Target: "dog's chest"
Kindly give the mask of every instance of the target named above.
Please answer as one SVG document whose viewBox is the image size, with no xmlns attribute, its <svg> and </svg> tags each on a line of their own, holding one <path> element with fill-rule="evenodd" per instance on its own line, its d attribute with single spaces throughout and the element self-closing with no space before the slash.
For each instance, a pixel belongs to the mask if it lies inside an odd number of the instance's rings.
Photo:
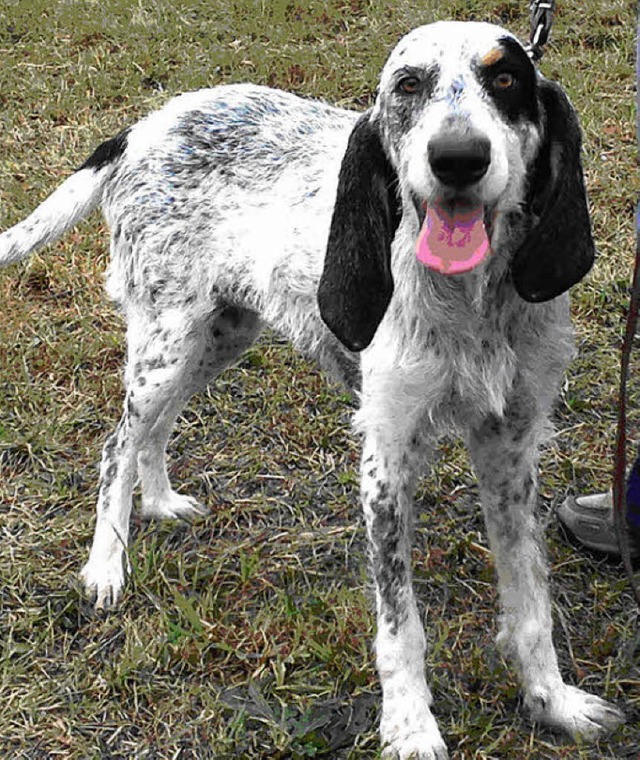
<svg viewBox="0 0 640 760">
<path fill-rule="evenodd" d="M 518 374 L 519 367 L 517 349 L 517 324 L 505 325 L 499 319 L 473 314 L 469 319 L 441 323 L 426 331 L 424 344 L 420 352 L 424 358 L 423 368 L 425 375 L 434 380 L 425 391 L 427 405 L 433 419 L 444 419 L 458 427 L 465 427 L 471 420 L 490 414 L 502 415 Z"/>
<path fill-rule="evenodd" d="M 456 300 L 450 292 L 441 300 L 435 292 L 407 308 L 409 298 L 398 299 L 383 322 L 373 345 L 363 358 L 363 385 L 365 405 L 370 398 L 377 408 L 384 407 L 398 420 L 406 419 L 408 424 L 417 416 L 428 418 L 432 426 L 438 429 L 465 428 L 491 414 L 502 415 L 517 380 L 527 370 L 521 359 L 523 352 L 532 348 L 521 345 L 523 336 L 534 334 L 525 323 L 529 317 L 516 305 L 503 304 L 501 309 L 494 308 L 496 296 L 488 309 L 473 305 L 462 292 Z M 393 391 L 402 387 L 401 396 Z"/>
</svg>

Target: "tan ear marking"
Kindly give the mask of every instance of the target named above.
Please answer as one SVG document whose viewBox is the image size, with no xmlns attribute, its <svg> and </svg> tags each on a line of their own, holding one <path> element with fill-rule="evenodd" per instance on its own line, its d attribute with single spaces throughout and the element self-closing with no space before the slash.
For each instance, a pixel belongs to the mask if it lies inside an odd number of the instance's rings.
<svg viewBox="0 0 640 760">
<path fill-rule="evenodd" d="M 504 52 L 501 48 L 497 47 L 492 49 L 486 54 L 481 58 L 481 64 L 485 66 L 489 66 L 501 60 L 504 55 Z"/>
</svg>

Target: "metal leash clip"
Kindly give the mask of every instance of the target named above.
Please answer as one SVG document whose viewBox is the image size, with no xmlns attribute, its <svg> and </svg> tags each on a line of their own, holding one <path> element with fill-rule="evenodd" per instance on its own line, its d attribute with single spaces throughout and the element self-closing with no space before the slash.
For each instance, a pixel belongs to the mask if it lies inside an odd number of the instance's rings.
<svg viewBox="0 0 640 760">
<path fill-rule="evenodd" d="M 532 60 L 536 63 L 542 57 L 551 29 L 555 0 L 533 0 L 530 4 L 530 40 L 526 48 L 527 53 Z"/>
</svg>

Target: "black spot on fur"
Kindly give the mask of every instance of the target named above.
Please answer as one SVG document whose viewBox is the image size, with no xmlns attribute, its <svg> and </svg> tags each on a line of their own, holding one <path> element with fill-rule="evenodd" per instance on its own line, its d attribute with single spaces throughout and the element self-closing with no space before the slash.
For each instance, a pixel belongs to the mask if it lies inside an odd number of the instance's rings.
<svg viewBox="0 0 640 760">
<path fill-rule="evenodd" d="M 109 488 L 117 474 L 118 466 L 114 458 L 118 440 L 118 433 L 122 426 L 122 420 L 118 425 L 115 432 L 108 437 L 105 443 L 103 451 L 103 468 L 100 485 L 101 490 Z"/>
<path fill-rule="evenodd" d="M 129 416 L 135 418 L 139 418 L 140 415 L 130 395 L 127 399 L 127 412 Z"/>
<path fill-rule="evenodd" d="M 165 279 L 159 278 L 150 286 L 149 291 L 149 298 L 151 303 L 154 304 L 157 302 L 159 296 L 163 291 L 166 287 L 167 283 Z"/>
<path fill-rule="evenodd" d="M 406 618 L 407 614 L 406 599 L 409 584 L 407 560 L 402 554 L 402 547 L 405 530 L 405 521 L 394 498 L 389 496 L 388 484 L 376 483 L 378 493 L 370 505 L 374 516 L 371 527 L 371 542 L 370 549 L 373 572 L 382 602 L 382 613 L 394 636 Z"/>
<path fill-rule="evenodd" d="M 109 140 L 103 142 L 79 168 L 79 170 L 87 169 L 91 168 L 98 171 L 108 164 L 112 163 L 120 157 L 126 149 L 128 136 L 131 129 L 127 128 Z"/>
<path fill-rule="evenodd" d="M 152 359 L 147 362 L 147 370 L 162 369 L 166 367 L 166 360 L 162 355 L 158 355 Z"/>
<path fill-rule="evenodd" d="M 380 481 L 376 484 L 378 491 L 378 499 L 383 500 L 387 499 L 389 494 L 389 484 L 384 481 Z"/>
<path fill-rule="evenodd" d="M 118 466 L 116 462 L 112 462 L 107 469 L 103 481 L 104 487 L 107 488 L 110 486 L 117 474 Z"/>
<path fill-rule="evenodd" d="M 523 486 L 523 497 L 524 501 L 528 501 L 534 488 L 534 481 L 533 477 L 529 474 L 525 479 Z"/>
<path fill-rule="evenodd" d="M 105 443 L 103 453 L 105 457 L 111 457 L 116 447 L 117 439 L 117 431 L 108 437 Z"/>
</svg>

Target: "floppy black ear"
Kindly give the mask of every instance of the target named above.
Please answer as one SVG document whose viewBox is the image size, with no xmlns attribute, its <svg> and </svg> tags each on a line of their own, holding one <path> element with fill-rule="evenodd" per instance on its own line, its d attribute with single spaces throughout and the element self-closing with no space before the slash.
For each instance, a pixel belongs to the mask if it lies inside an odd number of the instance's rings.
<svg viewBox="0 0 640 760">
<path fill-rule="evenodd" d="M 591 269 L 595 254 L 580 155 L 581 147 L 581 135 L 576 113 L 562 89 L 555 83 L 542 79 L 538 82 L 544 122 L 544 136 L 529 188 L 526 211 L 531 215 L 532 226 L 522 247 L 517 251 L 512 264 L 512 273 L 516 290 L 523 299 L 530 302 L 542 302 L 555 298 L 580 280 Z"/>
<path fill-rule="evenodd" d="M 390 263 L 391 246 L 401 215 L 401 205 L 397 195 L 397 177 L 383 149 L 377 126 L 370 119 L 370 112 L 366 112 L 357 121 L 350 136 L 339 174 L 337 195 L 330 228 L 323 272 L 319 283 L 318 300 L 321 316 L 328 327 L 345 346 L 353 351 L 361 351 L 369 345 L 386 310 L 393 292 L 393 282 Z"/>
</svg>

